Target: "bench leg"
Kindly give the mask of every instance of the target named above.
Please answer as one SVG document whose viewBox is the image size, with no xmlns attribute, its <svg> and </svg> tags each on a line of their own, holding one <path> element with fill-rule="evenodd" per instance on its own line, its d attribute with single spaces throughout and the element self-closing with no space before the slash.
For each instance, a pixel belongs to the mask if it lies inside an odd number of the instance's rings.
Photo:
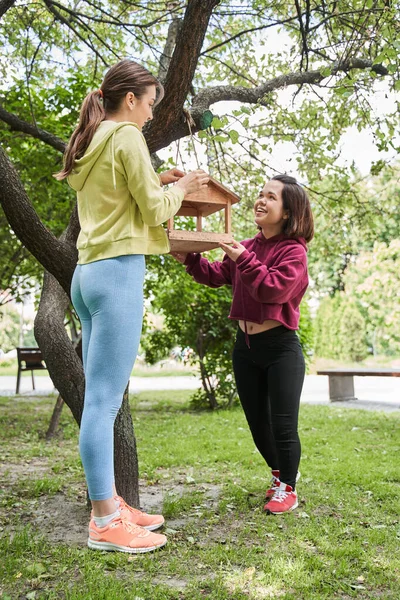
<svg viewBox="0 0 400 600">
<path fill-rule="evenodd" d="M 329 394 L 331 402 L 338 401 L 345 401 L 354 400 L 358 399 L 354 396 L 354 379 L 352 375 L 346 376 L 341 376 L 329 375 Z"/>
<path fill-rule="evenodd" d="M 16 392 L 17 396 L 19 393 L 20 388 L 20 384 L 21 372 L 19 368 L 18 371 L 17 375 Z"/>
<path fill-rule="evenodd" d="M 34 377 L 33 370 L 31 370 L 32 382 L 33 390 L 35 390 L 35 386 Z"/>
</svg>

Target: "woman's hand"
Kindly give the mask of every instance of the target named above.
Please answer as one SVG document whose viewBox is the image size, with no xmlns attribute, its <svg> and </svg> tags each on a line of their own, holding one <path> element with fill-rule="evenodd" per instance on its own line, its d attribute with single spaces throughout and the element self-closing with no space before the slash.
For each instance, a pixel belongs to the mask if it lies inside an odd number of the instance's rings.
<svg viewBox="0 0 400 600">
<path fill-rule="evenodd" d="M 229 258 L 235 262 L 236 262 L 238 258 L 246 249 L 243 245 L 238 242 L 235 241 L 235 240 L 231 240 L 233 241 L 227 244 L 227 243 L 220 242 L 219 246 L 223 249 Z"/>
<path fill-rule="evenodd" d="M 184 264 L 185 261 L 187 256 L 187 253 L 177 252 L 170 252 L 171 256 L 179 262 L 183 264 Z"/>
<path fill-rule="evenodd" d="M 208 183 L 209 179 L 209 175 L 205 171 L 201 170 L 197 170 L 189 173 L 180 179 L 175 185 L 183 189 L 186 195 L 197 191 L 205 187 Z"/>
<path fill-rule="evenodd" d="M 181 178 L 185 176 L 185 173 L 180 170 L 176 168 L 174 168 L 159 174 L 160 181 L 162 185 L 167 185 L 171 183 L 174 183 L 180 180 Z"/>
</svg>

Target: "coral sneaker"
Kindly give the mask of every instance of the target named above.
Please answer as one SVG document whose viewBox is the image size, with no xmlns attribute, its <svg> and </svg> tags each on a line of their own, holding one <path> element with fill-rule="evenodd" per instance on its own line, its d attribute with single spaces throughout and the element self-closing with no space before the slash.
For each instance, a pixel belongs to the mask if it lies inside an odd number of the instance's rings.
<svg viewBox="0 0 400 600">
<path fill-rule="evenodd" d="M 274 493 L 275 489 L 279 486 L 280 482 L 280 471 L 278 470 L 272 470 L 271 473 L 272 476 L 270 488 L 266 491 L 265 496 L 265 500 L 267 501 L 271 499 Z M 296 477 L 296 484 L 300 478 L 301 474 L 298 470 Z"/>
<path fill-rule="evenodd" d="M 285 482 L 280 482 L 279 486 L 275 488 L 274 494 L 269 502 L 265 504 L 264 509 L 267 512 L 271 514 L 282 514 L 286 512 L 292 511 L 298 507 L 298 501 L 296 493 L 291 486 L 284 483 Z"/>
<path fill-rule="evenodd" d="M 163 526 L 164 522 L 164 517 L 161 515 L 150 515 L 132 507 L 127 504 L 121 496 L 115 496 L 116 503 L 119 503 L 119 510 L 122 518 L 134 524 L 144 528 L 150 531 L 155 530 Z"/>
<path fill-rule="evenodd" d="M 97 527 L 93 518 L 89 524 L 89 530 L 88 547 L 95 550 L 117 551 L 131 553 L 141 553 L 153 551 L 164 546 L 167 541 L 166 535 L 156 534 L 118 517 L 102 528 Z"/>
</svg>

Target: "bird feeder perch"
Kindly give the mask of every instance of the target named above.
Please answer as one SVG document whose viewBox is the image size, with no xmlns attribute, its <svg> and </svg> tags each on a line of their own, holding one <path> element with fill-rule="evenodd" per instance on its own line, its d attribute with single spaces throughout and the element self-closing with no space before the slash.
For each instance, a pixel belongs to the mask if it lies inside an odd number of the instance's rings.
<svg viewBox="0 0 400 600">
<path fill-rule="evenodd" d="M 174 229 L 174 217 L 168 220 L 167 231 L 171 248 L 171 252 L 202 252 L 218 247 L 220 242 L 227 242 L 232 239 L 231 228 L 231 206 L 241 200 L 238 196 L 220 183 L 211 177 L 210 177 L 208 185 L 199 191 L 186 195 L 176 216 L 185 216 L 196 217 L 196 231 L 187 231 Z M 207 232 L 203 231 L 203 226 L 202 219 L 221 210 L 225 211 L 225 233 Z"/>
</svg>

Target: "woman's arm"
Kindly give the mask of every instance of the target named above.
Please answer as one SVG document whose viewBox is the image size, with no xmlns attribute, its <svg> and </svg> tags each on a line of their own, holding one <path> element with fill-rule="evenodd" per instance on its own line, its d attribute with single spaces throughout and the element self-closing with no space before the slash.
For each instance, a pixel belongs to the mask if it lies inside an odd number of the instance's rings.
<svg viewBox="0 0 400 600">
<path fill-rule="evenodd" d="M 123 127 L 118 133 L 118 149 L 125 172 L 129 190 L 138 206 L 144 222 L 149 226 L 155 226 L 160 225 L 176 214 L 180 207 L 185 195 L 202 187 L 208 183 L 209 176 L 203 171 L 195 171 L 179 178 L 176 184 L 165 192 L 161 186 L 162 181 L 155 172 L 152 166 L 149 152 L 143 135 L 133 126 Z"/>
<path fill-rule="evenodd" d="M 158 226 L 176 214 L 180 207 L 185 194 L 184 190 L 175 185 L 166 191 L 161 187 L 161 183 L 151 164 L 150 155 L 143 135 L 133 126 L 127 126 L 119 130 L 116 135 L 117 149 L 124 168 L 128 187 L 131 194 L 138 206 L 144 222 L 149 226 Z"/>
<path fill-rule="evenodd" d="M 306 256 L 303 247 L 291 246 L 278 265 L 267 267 L 257 258 L 254 252 L 250 252 L 240 244 L 233 242 L 233 247 L 227 246 L 226 252 L 232 254 L 231 258 L 235 261 L 239 276 L 253 298 L 259 302 L 283 304 L 289 300 L 304 286 L 304 276 L 306 272 Z"/>
<path fill-rule="evenodd" d="M 230 268 L 230 261 L 229 257 L 225 255 L 222 262 L 216 261 L 211 263 L 200 254 L 192 253 L 176 253 L 172 252 L 171 255 L 177 260 L 186 266 L 186 270 L 197 282 L 213 288 L 218 288 L 225 284 L 232 285 L 232 280 Z"/>
</svg>

